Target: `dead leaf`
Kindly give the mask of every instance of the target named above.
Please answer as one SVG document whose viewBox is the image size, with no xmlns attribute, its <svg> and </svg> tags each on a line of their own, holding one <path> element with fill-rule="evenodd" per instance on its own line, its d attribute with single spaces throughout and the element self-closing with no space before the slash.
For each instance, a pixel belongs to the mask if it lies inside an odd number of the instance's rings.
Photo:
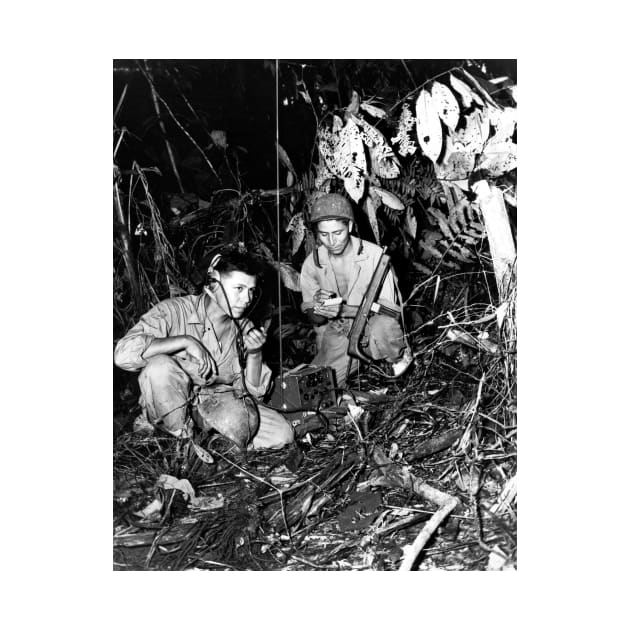
<svg viewBox="0 0 630 630">
<path fill-rule="evenodd" d="M 348 415 L 349 419 L 356 421 L 359 419 L 364 412 L 364 408 L 360 406 L 355 405 L 349 402 L 348 407 Z"/>
<path fill-rule="evenodd" d="M 206 497 L 206 496 L 201 497 L 197 497 L 191 500 L 191 507 L 198 511 L 206 511 L 223 508 L 225 501 L 225 497 L 221 495 L 215 497 L 213 496 Z"/>
<path fill-rule="evenodd" d="M 486 570 L 489 571 L 514 570 L 514 566 L 508 563 L 508 558 L 498 545 L 494 545 L 489 555 Z"/>
<path fill-rule="evenodd" d="M 191 440 L 192 447 L 199 459 L 205 463 L 209 464 L 213 464 L 214 460 L 210 453 L 202 447 L 198 445 L 193 441 Z"/>
<path fill-rule="evenodd" d="M 292 485 L 298 478 L 298 475 L 290 470 L 288 468 L 285 464 L 281 464 L 270 471 L 268 475 L 268 481 L 277 487 L 288 486 Z"/>
<path fill-rule="evenodd" d="M 280 273 L 281 279 L 284 286 L 290 290 L 297 292 L 301 291 L 300 275 L 292 266 L 287 263 L 281 262 L 280 263 L 274 262 L 273 265 Z"/>
<path fill-rule="evenodd" d="M 183 493 L 185 498 L 191 499 L 195 497 L 195 492 L 189 480 L 185 479 L 179 479 L 171 475 L 163 474 L 158 477 L 157 486 L 166 490 L 171 489 L 179 490 Z"/>
<path fill-rule="evenodd" d="M 134 515 L 138 516 L 143 519 L 148 519 L 153 516 L 160 513 L 163 503 L 159 498 L 156 498 L 148 505 L 140 511 L 134 513 Z"/>
</svg>

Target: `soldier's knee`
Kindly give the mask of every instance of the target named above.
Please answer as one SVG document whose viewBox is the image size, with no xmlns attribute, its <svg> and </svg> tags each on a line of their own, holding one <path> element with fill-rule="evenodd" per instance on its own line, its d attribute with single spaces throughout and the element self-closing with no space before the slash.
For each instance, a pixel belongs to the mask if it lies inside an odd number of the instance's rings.
<svg viewBox="0 0 630 630">
<path fill-rule="evenodd" d="M 377 314 L 372 317 L 369 321 L 369 327 L 370 331 L 373 335 L 382 336 L 387 334 L 392 331 L 395 321 L 393 318 L 386 316 Z"/>
<path fill-rule="evenodd" d="M 286 421 L 279 425 L 278 436 L 279 446 L 283 446 L 293 443 L 295 438 L 294 435 L 294 428 Z"/>
<path fill-rule="evenodd" d="M 285 417 L 279 414 L 275 420 L 272 432 L 273 437 L 270 440 L 269 446 L 272 448 L 280 448 L 295 441 L 294 431 L 293 427 Z"/>
<path fill-rule="evenodd" d="M 154 385 L 158 385 L 167 383 L 171 381 L 175 378 L 180 378 L 183 373 L 183 371 L 172 357 L 164 354 L 160 354 L 148 359 L 147 364 L 139 375 L 139 382 L 149 381 Z"/>
</svg>

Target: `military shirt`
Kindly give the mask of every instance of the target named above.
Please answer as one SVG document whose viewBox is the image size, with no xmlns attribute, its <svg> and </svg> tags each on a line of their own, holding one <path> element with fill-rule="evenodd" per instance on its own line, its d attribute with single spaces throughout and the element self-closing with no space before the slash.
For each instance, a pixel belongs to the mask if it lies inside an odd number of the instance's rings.
<svg viewBox="0 0 630 630">
<path fill-rule="evenodd" d="M 138 371 L 145 367 L 147 362 L 142 355 L 154 339 L 183 335 L 187 335 L 201 342 L 216 362 L 218 374 L 225 383 L 233 380 L 233 387 L 242 390 L 241 373 L 236 342 L 237 326 L 246 332 L 252 325 L 250 320 L 243 318 L 234 323 L 224 339 L 220 344 L 215 334 L 212 319 L 206 309 L 205 294 L 176 297 L 162 301 L 148 311 L 127 333 L 115 346 L 114 361 L 117 366 L 127 371 Z M 247 387 L 251 394 L 261 399 L 269 387 L 271 376 L 271 369 L 263 363 L 261 373 L 260 385 L 255 386 L 246 380 Z M 181 351 L 173 356 L 184 356 L 186 351 Z"/>
</svg>

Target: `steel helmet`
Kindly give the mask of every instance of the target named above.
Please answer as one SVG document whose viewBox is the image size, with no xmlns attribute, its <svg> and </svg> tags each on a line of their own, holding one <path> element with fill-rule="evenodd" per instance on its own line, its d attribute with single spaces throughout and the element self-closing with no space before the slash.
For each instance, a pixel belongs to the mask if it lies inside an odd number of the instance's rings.
<svg viewBox="0 0 630 630">
<path fill-rule="evenodd" d="M 259 428 L 259 416 L 252 402 L 247 398 L 240 398 L 232 391 L 218 393 L 211 390 L 203 389 L 199 392 L 198 403 L 194 411 L 194 417 L 203 430 L 208 431 L 212 428 L 231 440 L 241 449 L 245 449 Z"/>
<path fill-rule="evenodd" d="M 321 221 L 335 219 L 353 221 L 354 219 L 352 207 L 347 198 L 337 193 L 328 193 L 316 199 L 313 205 L 311 213 L 311 223 L 315 224 Z"/>
</svg>

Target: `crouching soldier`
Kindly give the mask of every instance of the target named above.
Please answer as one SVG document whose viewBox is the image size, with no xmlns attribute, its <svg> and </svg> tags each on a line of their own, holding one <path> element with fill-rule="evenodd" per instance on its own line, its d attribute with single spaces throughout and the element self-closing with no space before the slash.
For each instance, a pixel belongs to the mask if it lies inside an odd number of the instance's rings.
<svg viewBox="0 0 630 630">
<path fill-rule="evenodd" d="M 311 216 L 312 225 L 319 245 L 304 261 L 301 271 L 302 309 L 315 326 L 317 353 L 311 364 L 321 366 L 329 366 L 334 369 L 338 387 L 343 388 L 348 377 L 358 369 L 358 360 L 349 361 L 348 348 L 348 335 L 353 322 L 353 317 L 367 290 L 383 250 L 376 245 L 351 235 L 354 218 L 351 203 L 343 195 L 332 193 L 318 198 L 313 205 Z M 412 357 L 405 340 L 398 317 L 380 314 L 374 314 L 368 320 L 362 342 L 374 359 L 382 359 L 390 364 L 390 376 L 400 376 L 411 363 Z M 397 305 L 393 270 L 389 269 L 377 301 L 399 314 L 401 308 Z M 343 303 L 327 306 L 323 302 L 333 296 L 342 297 Z"/>
<path fill-rule="evenodd" d="M 207 283 L 202 294 L 171 298 L 161 302 L 146 313 L 116 345 L 114 359 L 117 366 L 128 371 L 139 371 L 140 403 L 149 422 L 159 425 L 174 436 L 190 436 L 191 428 L 188 413 L 190 407 L 194 419 L 204 431 L 215 430 L 241 448 L 279 448 L 293 441 L 293 429 L 281 414 L 259 403 L 269 387 L 272 373 L 262 359 L 262 348 L 266 339 L 266 331 L 256 328 L 244 316 L 256 289 L 260 264 L 250 256 L 233 250 L 215 258 L 208 272 Z"/>
</svg>

